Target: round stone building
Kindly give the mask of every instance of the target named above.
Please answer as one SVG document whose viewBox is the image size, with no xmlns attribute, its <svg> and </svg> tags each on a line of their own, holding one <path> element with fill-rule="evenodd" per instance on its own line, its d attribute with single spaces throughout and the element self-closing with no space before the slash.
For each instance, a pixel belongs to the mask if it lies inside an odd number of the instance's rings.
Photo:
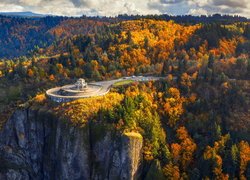
<svg viewBox="0 0 250 180">
<path fill-rule="evenodd" d="M 81 78 L 79 79 L 78 79 L 76 83 L 71 85 L 67 85 L 50 89 L 46 92 L 46 95 L 52 100 L 58 102 L 66 102 L 71 101 L 76 99 L 85 98 L 96 96 L 101 96 L 107 94 L 109 91 L 109 87 L 104 88 L 101 84 L 95 83 L 87 84 L 85 80 Z"/>
</svg>

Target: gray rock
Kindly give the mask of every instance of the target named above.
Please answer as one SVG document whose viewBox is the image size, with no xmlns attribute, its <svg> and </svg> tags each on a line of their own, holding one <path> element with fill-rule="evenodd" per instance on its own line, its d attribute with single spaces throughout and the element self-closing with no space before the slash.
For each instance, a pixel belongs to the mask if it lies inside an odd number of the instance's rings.
<svg viewBox="0 0 250 180">
<path fill-rule="evenodd" d="M 102 135 L 98 135 L 96 129 L 97 125 L 93 124 L 88 124 L 82 128 L 73 126 L 67 121 L 60 120 L 51 113 L 41 110 L 36 110 L 27 109 L 23 110 L 17 110 L 7 122 L 4 128 L 0 133 L 0 179 L 13 180 L 29 180 L 66 179 L 74 180 L 87 179 L 138 179 L 141 173 L 142 147 L 142 136 L 131 136 L 127 134 L 122 135 L 117 132 L 108 130 L 104 128 L 99 131 Z"/>
</svg>

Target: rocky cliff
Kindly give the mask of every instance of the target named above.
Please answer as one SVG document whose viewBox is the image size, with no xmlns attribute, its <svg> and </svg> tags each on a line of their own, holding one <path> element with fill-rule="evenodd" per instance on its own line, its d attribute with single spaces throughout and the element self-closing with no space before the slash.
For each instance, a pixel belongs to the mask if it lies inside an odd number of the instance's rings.
<svg viewBox="0 0 250 180">
<path fill-rule="evenodd" d="M 120 134 L 113 129 L 104 125 L 100 122 L 92 122 L 83 127 L 79 127 L 73 126 L 68 120 L 61 120 L 50 112 L 43 110 L 33 110 L 31 108 L 23 110 L 17 110 L 8 121 L 3 129 L 0 133 L 0 179 L 18 180 L 25 179 L 75 179 L 137 179 L 141 176 L 142 150 L 143 139 L 141 135 L 136 133 L 132 133 Z"/>
</svg>

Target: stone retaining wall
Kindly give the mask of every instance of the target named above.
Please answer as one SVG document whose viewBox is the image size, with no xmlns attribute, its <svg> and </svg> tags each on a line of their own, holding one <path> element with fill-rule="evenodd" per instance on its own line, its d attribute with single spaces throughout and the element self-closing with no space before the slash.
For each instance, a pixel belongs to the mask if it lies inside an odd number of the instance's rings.
<svg viewBox="0 0 250 180">
<path fill-rule="evenodd" d="M 106 92 L 105 90 L 105 92 L 94 95 L 86 96 L 88 95 L 84 96 L 62 96 L 54 94 L 53 93 L 53 92 L 58 90 L 61 88 L 54 88 L 47 91 L 46 92 L 46 96 L 51 100 L 58 103 L 70 102 L 71 101 L 83 98 L 87 98 L 99 96 L 103 96 L 107 94 L 108 93 L 109 93 L 111 86 L 109 86 L 107 90 Z"/>
</svg>

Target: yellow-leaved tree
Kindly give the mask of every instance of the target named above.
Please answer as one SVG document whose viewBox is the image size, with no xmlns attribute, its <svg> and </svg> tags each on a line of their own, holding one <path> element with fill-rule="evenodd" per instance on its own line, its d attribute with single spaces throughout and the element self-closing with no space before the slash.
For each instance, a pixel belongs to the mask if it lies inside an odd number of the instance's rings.
<svg viewBox="0 0 250 180">
<path fill-rule="evenodd" d="M 168 123 L 172 128 L 180 118 L 184 111 L 183 105 L 185 101 L 186 101 L 184 97 L 181 97 L 180 92 L 177 88 L 169 88 L 168 92 L 169 96 L 165 101 L 166 101 L 165 106 L 164 104 L 164 109 L 168 117 Z"/>
</svg>

